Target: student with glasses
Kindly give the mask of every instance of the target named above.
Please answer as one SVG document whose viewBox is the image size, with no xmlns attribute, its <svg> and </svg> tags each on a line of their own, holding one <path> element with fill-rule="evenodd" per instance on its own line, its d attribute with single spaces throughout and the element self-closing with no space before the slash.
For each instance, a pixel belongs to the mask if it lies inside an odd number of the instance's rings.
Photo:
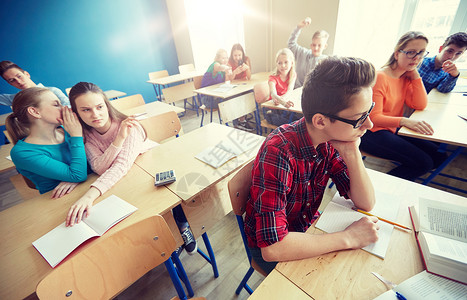
<svg viewBox="0 0 467 300">
<path fill-rule="evenodd" d="M 278 262 L 308 258 L 334 251 L 346 249 L 358 249 L 376 241 L 378 237 L 378 219 L 373 217 L 364 217 L 352 224 L 343 231 L 331 234 L 313 235 L 304 233 L 314 220 L 329 179 L 335 183 L 340 195 L 351 199 L 356 206 L 365 210 L 371 210 L 375 203 L 374 189 L 364 166 L 359 149 L 360 137 L 374 125 L 368 117 L 373 106 L 371 88 L 375 79 L 375 69 L 371 64 L 361 59 L 332 56 L 322 60 L 306 78 L 303 88 L 301 103 L 304 117 L 293 123 L 280 126 L 269 135 L 259 151 L 252 168 L 252 184 L 246 206 L 245 231 L 252 258 L 268 274 Z"/>
<path fill-rule="evenodd" d="M 412 181 L 441 164 L 445 158 L 445 154 L 437 152 L 437 145 L 429 141 L 397 135 L 398 129 L 403 126 L 420 133 L 428 135 L 433 135 L 433 128 L 426 121 L 409 119 L 403 115 L 405 107 L 412 109 L 421 110 L 427 106 L 427 95 L 417 68 L 422 59 L 428 54 L 426 50 L 428 40 L 424 33 L 412 31 L 402 35 L 388 61 L 377 74 L 376 82 L 373 88 L 373 100 L 375 104 L 370 116 L 374 124 L 373 128 L 362 137 L 361 149 L 369 154 L 401 163 L 397 167 L 391 170 L 388 174 Z"/>
</svg>

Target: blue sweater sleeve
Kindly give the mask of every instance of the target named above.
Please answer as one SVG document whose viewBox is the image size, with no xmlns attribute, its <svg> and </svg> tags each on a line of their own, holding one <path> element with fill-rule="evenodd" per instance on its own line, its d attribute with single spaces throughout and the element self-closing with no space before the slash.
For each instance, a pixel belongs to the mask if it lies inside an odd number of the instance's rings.
<svg viewBox="0 0 467 300">
<path fill-rule="evenodd" d="M 62 181 L 75 182 L 81 182 L 86 180 L 87 176 L 87 165 L 83 139 L 82 137 L 71 137 L 66 133 L 64 143 L 57 145 L 43 145 L 29 144 L 23 141 L 19 141 L 11 151 L 11 157 L 16 166 L 18 171 L 33 181 L 41 193 L 52 189 Z"/>
</svg>

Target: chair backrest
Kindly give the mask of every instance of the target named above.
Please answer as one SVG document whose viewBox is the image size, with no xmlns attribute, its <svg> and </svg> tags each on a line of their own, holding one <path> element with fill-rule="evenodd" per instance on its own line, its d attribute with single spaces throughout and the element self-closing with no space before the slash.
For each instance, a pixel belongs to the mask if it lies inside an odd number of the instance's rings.
<svg viewBox="0 0 467 300">
<path fill-rule="evenodd" d="M 204 76 L 202 75 L 198 76 L 193 77 L 193 81 L 195 89 L 197 89 L 201 88 L 202 80 Z"/>
<path fill-rule="evenodd" d="M 269 99 L 270 95 L 270 92 L 268 82 L 263 82 L 255 85 L 253 89 L 254 96 L 257 103 L 261 103 L 265 102 Z"/>
<path fill-rule="evenodd" d="M 133 224 L 109 236 L 99 237 L 92 245 L 71 257 L 56 268 L 40 281 L 36 289 L 37 296 L 41 299 L 66 299 L 70 293 L 69 299 L 111 299 L 146 273 L 170 258 L 176 247 L 176 242 L 165 220 L 160 216 L 152 216 Z"/>
<path fill-rule="evenodd" d="M 249 93 L 226 101 L 221 102 L 218 104 L 219 110 L 222 120 L 226 123 L 236 119 L 245 115 L 256 111 L 256 105 L 254 95 L 253 93 Z"/>
<path fill-rule="evenodd" d="M 237 216 L 242 216 L 245 212 L 246 202 L 248 198 L 252 178 L 251 175 L 253 163 L 253 160 L 244 166 L 229 180 L 228 185 L 228 189 L 233 211 Z"/>
<path fill-rule="evenodd" d="M 118 110 L 123 112 L 124 110 L 135 107 L 140 106 L 145 104 L 145 102 L 141 94 L 135 94 L 137 95 L 133 95 L 125 97 L 115 99 L 110 102 L 114 108 L 115 107 Z"/>
<path fill-rule="evenodd" d="M 164 96 L 163 101 L 167 103 L 171 103 L 189 98 L 190 98 L 194 96 L 193 90 L 195 89 L 194 84 L 192 81 L 185 83 L 173 86 L 168 88 L 162 89 L 162 92 Z"/>
<path fill-rule="evenodd" d="M 196 71 L 195 70 L 194 64 L 184 64 L 186 65 L 181 65 L 179 66 L 179 70 L 180 74 L 187 73 L 192 71 Z"/>
<path fill-rule="evenodd" d="M 71 89 L 71 88 L 66 88 L 65 90 L 67 95 L 68 97 Z"/>
<path fill-rule="evenodd" d="M 180 133 L 181 129 L 181 123 L 176 112 L 170 111 L 165 113 L 144 119 L 139 121 L 146 131 L 149 139 L 158 143 L 159 143 L 168 138 L 173 137 Z"/>
<path fill-rule="evenodd" d="M 163 70 L 159 71 L 153 72 L 148 73 L 149 79 L 150 80 L 151 80 L 164 77 L 168 77 L 169 75 L 167 70 Z"/>
</svg>

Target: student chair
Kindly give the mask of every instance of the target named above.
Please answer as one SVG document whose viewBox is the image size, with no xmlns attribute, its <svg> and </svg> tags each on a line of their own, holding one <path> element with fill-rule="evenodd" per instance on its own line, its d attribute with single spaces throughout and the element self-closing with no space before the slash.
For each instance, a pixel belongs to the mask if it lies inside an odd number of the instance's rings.
<svg viewBox="0 0 467 300">
<path fill-rule="evenodd" d="M 137 95 L 133 95 L 116 99 L 111 101 L 112 106 L 116 108 L 117 110 L 122 111 L 131 108 L 143 105 L 145 104 L 145 102 L 141 94 L 135 94 Z"/>
<path fill-rule="evenodd" d="M 171 137 L 178 136 L 181 130 L 182 126 L 180 120 L 177 115 L 177 113 L 173 111 L 171 111 L 158 115 L 145 119 L 139 121 L 141 125 L 146 129 L 147 137 L 151 140 L 160 143 L 165 140 Z"/>
<path fill-rule="evenodd" d="M 184 109 L 187 110 L 187 104 L 192 107 L 188 109 L 195 110 L 198 116 L 199 116 L 198 110 L 198 106 L 196 100 L 196 96 L 193 91 L 195 88 L 194 83 L 192 81 L 166 88 L 162 89 L 162 93 L 164 97 L 164 102 L 175 105 L 175 102 L 184 100 Z M 191 98 L 192 99 L 191 103 L 187 100 Z"/>
<path fill-rule="evenodd" d="M 261 120 L 260 122 L 260 126 L 258 126 L 259 135 L 263 135 L 262 128 L 267 128 L 271 130 L 271 131 L 278 127 L 278 126 L 271 124 L 266 120 L 264 115 L 262 120 L 261 119 L 261 103 L 267 102 L 270 96 L 269 87 L 267 82 L 262 82 L 264 83 L 259 83 L 254 86 L 253 91 L 255 97 L 256 105 L 256 118 L 257 120 Z M 264 110 L 263 113 L 264 114 Z"/>
<path fill-rule="evenodd" d="M 93 244 L 67 259 L 40 281 L 36 289 L 37 296 L 41 299 L 109 299 L 114 297 L 156 266 L 164 263 L 169 273 L 180 299 L 188 299 L 179 278 L 184 281 L 190 296 L 194 294 L 183 267 L 176 254 L 175 268 L 171 256 L 176 247 L 176 243 L 168 226 L 163 217 L 155 215 L 130 225 L 111 235 L 99 237 Z M 129 218 L 123 222 L 130 222 Z"/>
<path fill-rule="evenodd" d="M 266 277 L 267 275 L 265 271 L 260 268 L 252 258 L 247 243 L 247 239 L 244 230 L 244 223 L 243 216 L 245 212 L 246 202 L 247 201 L 251 184 L 251 172 L 253 164 L 253 160 L 240 169 L 228 183 L 228 189 L 233 211 L 235 214 L 246 252 L 250 265 L 250 267 L 237 288 L 235 292 L 238 296 L 243 288 L 251 295 L 254 291 L 248 286 L 247 282 L 255 270 Z"/>
<path fill-rule="evenodd" d="M 153 72 L 148 73 L 149 79 L 150 80 L 154 80 L 159 78 L 168 77 L 169 75 L 167 70 L 163 70 L 159 71 Z M 153 85 L 156 95 L 158 101 L 162 101 L 162 96 L 161 89 L 165 86 L 162 86 L 157 84 L 153 84 Z"/>
<path fill-rule="evenodd" d="M 256 126 L 256 131 L 258 135 L 261 128 L 258 128 L 260 122 L 257 117 L 256 110 L 255 98 L 253 93 L 248 94 L 242 95 L 238 97 L 219 103 L 219 112 L 222 120 L 223 120 L 227 126 L 229 122 L 235 120 L 250 113 L 254 114 Z"/>
<path fill-rule="evenodd" d="M 12 175 L 9 179 L 11 183 L 12 183 L 16 190 L 23 200 L 28 200 L 40 195 L 39 191 L 38 191 L 33 183 L 26 177 L 20 174 Z"/>
<path fill-rule="evenodd" d="M 179 66 L 179 70 L 180 74 L 188 73 L 194 71 L 195 71 L 195 69 L 194 64 L 184 64 L 186 65 L 181 65 Z"/>
</svg>

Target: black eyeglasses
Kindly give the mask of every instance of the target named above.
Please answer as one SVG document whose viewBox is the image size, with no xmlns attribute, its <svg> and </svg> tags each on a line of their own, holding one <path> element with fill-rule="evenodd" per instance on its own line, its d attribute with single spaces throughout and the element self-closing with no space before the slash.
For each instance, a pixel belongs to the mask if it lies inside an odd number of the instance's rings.
<svg viewBox="0 0 467 300">
<path fill-rule="evenodd" d="M 334 115 L 322 113 L 323 115 L 336 120 L 352 125 L 354 129 L 356 129 L 362 126 L 368 117 L 374 107 L 375 103 L 373 102 L 368 112 L 361 116 L 359 119 L 355 120 L 351 120 L 339 117 Z"/>
<path fill-rule="evenodd" d="M 416 57 L 416 56 L 420 56 L 422 58 L 426 57 L 429 53 L 428 51 L 422 51 L 418 52 L 414 51 L 409 51 L 399 50 L 399 52 L 406 54 L 407 58 L 412 59 Z"/>
</svg>

